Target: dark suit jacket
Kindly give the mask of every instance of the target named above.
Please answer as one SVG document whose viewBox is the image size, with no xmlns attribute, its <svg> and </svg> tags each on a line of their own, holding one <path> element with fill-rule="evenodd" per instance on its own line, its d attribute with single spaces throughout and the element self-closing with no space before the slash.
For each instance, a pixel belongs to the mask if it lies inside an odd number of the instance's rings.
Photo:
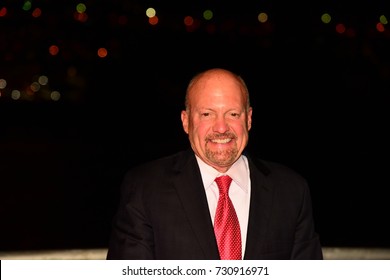
<svg viewBox="0 0 390 280">
<path fill-rule="evenodd" d="M 113 221 L 113 228 L 109 244 L 107 259 L 175 259 L 180 260 L 201 259 L 219 259 L 219 255 L 200 171 L 194 154 L 191 149 L 134 168 L 127 173 L 122 184 L 121 199 L 117 213 Z M 290 169 L 282 165 L 252 158 L 248 154 L 251 184 L 251 199 L 246 247 L 244 259 L 322 259 L 322 251 L 318 236 L 315 231 L 314 226 L 310 193 L 306 181 L 299 175 Z"/>
</svg>

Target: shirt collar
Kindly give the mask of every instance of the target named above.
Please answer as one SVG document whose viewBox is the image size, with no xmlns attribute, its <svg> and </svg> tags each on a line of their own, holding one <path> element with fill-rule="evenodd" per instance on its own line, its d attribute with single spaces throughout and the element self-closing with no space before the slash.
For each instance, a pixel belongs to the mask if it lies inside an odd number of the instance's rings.
<svg viewBox="0 0 390 280">
<path fill-rule="evenodd" d="M 243 191 L 248 192 L 249 186 L 249 169 L 248 162 L 246 156 L 242 155 L 240 157 L 231 167 L 226 173 L 221 173 L 212 167 L 208 165 L 203 161 L 196 155 L 196 158 L 200 169 L 203 182 L 204 186 L 206 190 L 214 183 L 215 178 L 224 175 L 229 175 L 233 180 Z"/>
</svg>

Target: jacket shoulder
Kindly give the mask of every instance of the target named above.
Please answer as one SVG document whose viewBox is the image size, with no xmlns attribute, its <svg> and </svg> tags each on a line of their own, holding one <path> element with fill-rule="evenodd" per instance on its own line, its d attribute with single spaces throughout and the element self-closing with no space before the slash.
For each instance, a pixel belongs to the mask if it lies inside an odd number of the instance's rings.
<svg viewBox="0 0 390 280">
<path fill-rule="evenodd" d="M 192 164 L 192 161 L 196 159 L 193 152 L 189 150 L 184 150 L 176 153 L 145 162 L 138 165 L 132 167 L 126 172 L 125 177 L 140 177 L 144 178 L 157 177 L 163 176 L 165 177 L 176 172 L 188 164 Z"/>
<path fill-rule="evenodd" d="M 257 157 L 248 157 L 249 165 L 250 165 L 251 173 L 259 174 L 260 171 L 261 176 L 268 181 L 283 183 L 283 185 L 289 185 L 293 184 L 300 185 L 307 185 L 306 178 L 301 174 L 291 167 L 281 163 L 273 161 L 267 160 L 262 159 Z"/>
</svg>

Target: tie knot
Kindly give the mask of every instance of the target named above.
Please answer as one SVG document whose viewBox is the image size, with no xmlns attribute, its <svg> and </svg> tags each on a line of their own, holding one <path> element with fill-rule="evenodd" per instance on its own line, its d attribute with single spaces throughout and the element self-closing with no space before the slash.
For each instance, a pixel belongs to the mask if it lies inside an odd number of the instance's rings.
<svg viewBox="0 0 390 280">
<path fill-rule="evenodd" d="M 217 177 L 215 180 L 218 186 L 219 190 L 220 193 L 227 194 L 231 183 L 232 179 L 231 177 L 227 175 L 222 175 L 224 176 Z"/>
</svg>

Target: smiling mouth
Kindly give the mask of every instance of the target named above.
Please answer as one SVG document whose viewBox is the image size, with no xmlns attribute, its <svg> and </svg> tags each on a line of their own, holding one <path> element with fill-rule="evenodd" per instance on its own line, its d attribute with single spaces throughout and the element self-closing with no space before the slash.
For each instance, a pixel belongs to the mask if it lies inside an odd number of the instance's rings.
<svg viewBox="0 0 390 280">
<path fill-rule="evenodd" d="M 223 144 L 227 143 L 233 140 L 231 139 L 233 138 L 224 138 L 222 139 L 212 139 L 211 141 L 212 143 Z"/>
</svg>

